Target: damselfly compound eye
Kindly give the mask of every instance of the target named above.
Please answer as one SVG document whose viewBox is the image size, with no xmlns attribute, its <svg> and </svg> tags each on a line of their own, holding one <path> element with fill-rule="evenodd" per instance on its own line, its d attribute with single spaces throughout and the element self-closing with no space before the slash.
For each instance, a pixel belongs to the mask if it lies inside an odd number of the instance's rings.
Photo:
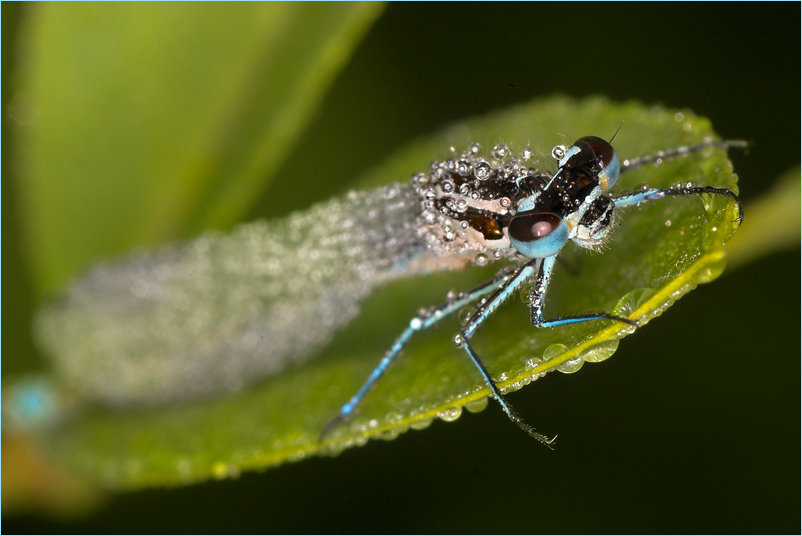
<svg viewBox="0 0 802 536">
<path fill-rule="evenodd" d="M 530 213 L 518 215 L 512 218 L 508 230 L 511 243 L 520 253 L 530 258 L 543 258 L 552 256 L 559 252 L 568 240 L 569 236 L 569 228 L 563 219 L 555 214 L 549 213 Z"/>
<path fill-rule="evenodd" d="M 588 136 L 579 139 L 574 145 L 584 142 L 590 149 L 602 167 L 602 171 L 599 175 L 601 185 L 603 190 L 608 190 L 614 186 L 620 173 L 620 162 L 617 154 L 609 142 L 601 138 L 593 136 Z"/>
</svg>

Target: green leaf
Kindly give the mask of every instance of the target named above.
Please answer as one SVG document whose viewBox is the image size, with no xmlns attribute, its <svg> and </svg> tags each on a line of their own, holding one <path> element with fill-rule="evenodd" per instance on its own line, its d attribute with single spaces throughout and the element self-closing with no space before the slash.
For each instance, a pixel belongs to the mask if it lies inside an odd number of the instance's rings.
<svg viewBox="0 0 802 536">
<path fill-rule="evenodd" d="M 381 9 L 379 4 L 338 3 L 144 4 L 53 4 L 32 7 L 23 43 L 28 60 L 17 78 L 11 116 L 19 127 L 18 161 L 20 176 L 24 177 L 23 200 L 29 253 L 40 292 L 52 292 L 96 260 L 142 246 L 194 235 L 210 227 L 227 227 L 240 220 L 276 172 L 316 108 L 328 86 Z"/>
<path fill-rule="evenodd" d="M 488 390 L 465 355 L 451 343 L 459 327 L 457 318 L 444 319 L 437 327 L 419 335 L 364 400 L 355 419 L 335 429 L 322 445 L 316 441 L 322 429 L 364 380 L 418 308 L 440 303 L 448 289 L 463 290 L 493 275 L 493 266 L 397 282 L 378 291 L 363 304 L 363 312 L 319 357 L 230 397 L 143 411 L 115 412 L 98 409 L 80 415 L 45 438 L 47 451 L 106 486 L 119 489 L 175 484 L 236 475 L 245 470 L 262 469 L 317 454 L 335 453 L 373 438 L 392 438 L 410 428 L 423 429 L 435 419 L 454 420 L 465 406 L 474 411 L 486 407 Z M 724 268 L 724 245 L 736 228 L 734 203 L 723 197 L 670 198 L 624 211 L 612 242 L 601 255 L 566 251 L 566 262 L 580 273 L 557 269 L 547 301 L 547 315 L 602 309 L 628 315 L 643 325 L 692 288 L 717 277 Z M 614 104 L 600 98 L 577 102 L 564 98 L 551 98 L 462 123 L 401 150 L 362 181 L 365 186 L 406 179 L 411 173 L 427 169 L 430 161 L 450 157 L 449 147 L 465 148 L 477 140 L 487 152 L 496 142 L 505 141 L 518 153 L 528 144 L 537 154 L 543 169 L 555 168 L 549 152 L 554 144 L 571 143 L 575 136 L 593 134 L 609 138 L 624 121 L 614 145 L 623 159 L 696 142 L 713 134 L 708 121 L 689 112 L 646 107 L 636 103 Z M 501 388 L 514 390 L 551 371 L 575 372 L 584 362 L 599 362 L 609 357 L 629 330 L 609 322 L 592 322 L 539 331 L 528 325 L 528 309 L 515 298 L 484 324 L 472 341 Z M 643 184 L 665 187 L 678 181 L 737 188 L 730 161 L 721 149 L 709 150 L 622 175 L 616 192 Z M 537 415 L 524 415 L 525 420 L 537 426 Z"/>
</svg>

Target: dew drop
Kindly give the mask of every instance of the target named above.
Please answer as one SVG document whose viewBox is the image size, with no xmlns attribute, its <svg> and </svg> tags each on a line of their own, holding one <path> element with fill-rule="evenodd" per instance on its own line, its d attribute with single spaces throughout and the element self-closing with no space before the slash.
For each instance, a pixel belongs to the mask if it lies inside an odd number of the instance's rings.
<svg viewBox="0 0 802 536">
<path fill-rule="evenodd" d="M 425 419 L 413 422 L 412 422 L 409 427 L 415 430 L 421 430 L 425 429 L 429 427 L 433 421 L 433 419 Z"/>
<path fill-rule="evenodd" d="M 581 359 L 588 362 L 596 363 L 604 361 L 613 355 L 619 346 L 619 339 L 608 339 L 588 349 L 581 353 Z"/>
<path fill-rule="evenodd" d="M 558 365 L 557 370 L 563 373 L 569 374 L 576 372 L 581 369 L 584 362 L 581 356 L 576 356 Z"/>
<path fill-rule="evenodd" d="M 472 413 L 477 413 L 483 411 L 488 405 L 489 398 L 485 397 L 470 402 L 465 405 L 465 409 Z"/>
<path fill-rule="evenodd" d="M 547 362 L 562 354 L 568 349 L 566 345 L 558 343 L 551 345 L 544 350 L 543 357 L 543 361 Z"/>
<path fill-rule="evenodd" d="M 231 477 L 235 478 L 239 476 L 239 469 L 234 466 L 221 461 L 218 461 L 213 464 L 211 468 L 212 476 L 217 479 L 223 479 Z"/>
<path fill-rule="evenodd" d="M 565 146 L 561 145 L 556 145 L 552 150 L 551 154 L 554 159 L 559 160 L 560 160 L 565 156 L 566 150 Z"/>
<path fill-rule="evenodd" d="M 534 357 L 529 359 L 525 362 L 525 370 L 533 370 L 538 367 L 541 363 L 542 361 L 538 358 Z"/>
<path fill-rule="evenodd" d="M 504 143 L 500 143 L 493 147 L 491 154 L 493 157 L 499 160 L 503 160 L 510 155 L 510 150 L 508 146 Z"/>
<path fill-rule="evenodd" d="M 523 287 L 520 293 L 521 301 L 526 305 L 532 304 L 535 293 L 535 284 L 531 284 Z"/>
<path fill-rule="evenodd" d="M 656 294 L 655 290 L 647 288 L 639 288 L 631 291 L 621 298 L 613 309 L 613 314 L 624 317 L 629 317 L 644 304 L 650 300 Z"/>
<path fill-rule="evenodd" d="M 461 416 L 462 412 L 462 406 L 457 406 L 459 407 L 450 408 L 443 410 L 436 415 L 442 420 L 448 422 L 453 422 Z"/>
<path fill-rule="evenodd" d="M 422 186 L 423 185 L 427 183 L 429 179 L 427 175 L 423 173 L 418 173 L 414 175 L 413 176 L 411 180 L 414 185 Z"/>
<path fill-rule="evenodd" d="M 491 173 L 491 166 L 486 162 L 482 160 L 478 162 L 474 165 L 474 174 L 477 179 L 482 180 L 487 180 Z"/>
<path fill-rule="evenodd" d="M 458 318 L 461 325 L 465 324 L 475 312 L 475 308 L 471 306 L 465 306 L 460 309 L 458 313 Z M 455 343 L 459 346 L 461 346 L 461 342 L 457 343 L 456 338 Z"/>
<path fill-rule="evenodd" d="M 401 421 L 402 419 L 401 415 L 399 413 L 392 411 L 393 412 L 388 412 L 385 416 L 385 421 L 389 424 L 394 425 Z"/>
<path fill-rule="evenodd" d="M 726 261 L 722 260 L 711 262 L 697 273 L 697 280 L 701 283 L 705 283 L 710 282 L 719 277 L 723 272 L 726 266 Z"/>
<path fill-rule="evenodd" d="M 401 428 L 393 428 L 388 430 L 384 430 L 379 433 L 377 437 L 380 439 L 388 441 L 393 440 L 399 436 L 401 432 Z"/>
<path fill-rule="evenodd" d="M 474 259 L 474 263 L 478 266 L 486 266 L 489 262 L 489 257 L 484 253 L 480 253 L 476 255 Z"/>
</svg>

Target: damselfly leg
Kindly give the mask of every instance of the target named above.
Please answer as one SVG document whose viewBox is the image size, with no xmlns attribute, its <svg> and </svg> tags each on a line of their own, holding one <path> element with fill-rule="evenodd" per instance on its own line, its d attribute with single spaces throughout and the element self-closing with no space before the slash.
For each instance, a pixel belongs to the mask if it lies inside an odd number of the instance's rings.
<svg viewBox="0 0 802 536">
<path fill-rule="evenodd" d="M 328 423 L 320 434 L 321 442 L 332 429 L 349 418 L 359 403 L 388 368 L 411 338 L 415 332 L 427 329 L 456 311 L 504 285 L 510 278 L 512 274 L 512 268 L 504 269 L 492 279 L 467 292 L 461 293 L 454 298 L 436 307 L 426 310 L 411 320 L 408 327 L 403 332 L 357 392 L 340 410 L 337 416 Z"/>
</svg>

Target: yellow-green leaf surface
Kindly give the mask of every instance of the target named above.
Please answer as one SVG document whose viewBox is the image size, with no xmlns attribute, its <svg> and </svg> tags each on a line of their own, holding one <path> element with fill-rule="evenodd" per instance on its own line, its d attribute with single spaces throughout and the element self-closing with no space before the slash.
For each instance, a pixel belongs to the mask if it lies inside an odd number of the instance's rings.
<svg viewBox="0 0 802 536">
<path fill-rule="evenodd" d="M 19 128 L 18 170 L 25 183 L 23 193 L 28 251 L 39 291 L 52 292 L 100 257 L 123 253 L 135 246 L 150 245 L 196 234 L 200 229 L 227 227 L 240 220 L 283 161 L 332 80 L 381 9 L 375 4 L 343 3 L 310 4 L 306 3 L 114 3 L 54 3 L 34 5 L 27 16 L 22 45 L 27 59 L 18 77 L 9 115 Z"/>
<path fill-rule="evenodd" d="M 118 412 L 99 409 L 79 415 L 43 439 L 47 450 L 71 467 L 111 488 L 125 489 L 192 482 L 209 478 L 221 478 L 362 444 L 373 438 L 391 438 L 410 429 L 423 429 L 435 419 L 455 420 L 466 405 L 470 411 L 484 408 L 489 392 L 462 350 L 453 347 L 452 340 L 460 325 L 455 317 L 418 336 L 365 399 L 354 419 L 334 430 L 322 445 L 317 441 L 321 430 L 364 380 L 418 308 L 440 303 L 449 289 L 464 290 L 494 274 L 494 266 L 397 282 L 376 292 L 363 305 L 362 314 L 317 358 L 227 398 L 140 411 Z M 724 244 L 736 229 L 736 205 L 725 197 L 670 198 L 623 211 L 613 240 L 603 253 L 580 253 L 567 246 L 565 269 L 558 268 L 547 301 L 547 316 L 602 309 L 635 318 L 643 325 L 696 285 L 714 279 L 725 266 Z M 613 104 L 601 98 L 578 102 L 563 98 L 550 98 L 464 122 L 397 152 L 381 167 L 360 182 L 366 186 L 407 179 L 414 172 L 427 169 L 432 160 L 451 157 L 450 146 L 463 150 L 472 142 L 480 142 L 485 152 L 502 140 L 518 153 L 527 146 L 536 151 L 542 169 L 554 170 L 551 146 L 569 143 L 582 134 L 610 137 L 624 123 L 614 143 L 622 160 L 696 142 L 713 134 L 708 121 L 689 112 L 646 107 L 637 103 Z M 550 371 L 575 372 L 586 362 L 599 362 L 610 356 L 628 330 L 618 323 L 592 322 L 545 330 L 531 328 L 527 307 L 515 298 L 478 330 L 473 345 L 503 390 L 515 390 Z M 708 150 L 622 175 L 616 192 L 647 183 L 655 187 L 688 182 L 738 189 L 730 161 L 722 149 Z M 702 348 L 685 359 L 702 359 L 707 351 Z M 537 415 L 524 417 L 537 428 Z"/>
</svg>

